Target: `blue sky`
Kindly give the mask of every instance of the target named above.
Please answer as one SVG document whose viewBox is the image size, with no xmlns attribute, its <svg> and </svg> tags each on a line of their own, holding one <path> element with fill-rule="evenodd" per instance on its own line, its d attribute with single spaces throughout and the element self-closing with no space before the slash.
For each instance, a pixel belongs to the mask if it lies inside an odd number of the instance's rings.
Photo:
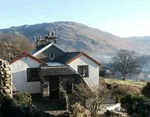
<svg viewBox="0 0 150 117">
<path fill-rule="evenodd" d="M 1 0 L 0 3 L 0 29 L 8 28 L 12 26 L 19 26 L 27 24 L 33 24 L 49 22 L 62 21 L 72 21 L 82 23 L 90 27 L 98 28 L 98 29 L 109 32 L 113 34 L 121 37 L 140 36 L 150 36 L 150 0 L 23 0 L 25 1 L 17 0 Z"/>
</svg>

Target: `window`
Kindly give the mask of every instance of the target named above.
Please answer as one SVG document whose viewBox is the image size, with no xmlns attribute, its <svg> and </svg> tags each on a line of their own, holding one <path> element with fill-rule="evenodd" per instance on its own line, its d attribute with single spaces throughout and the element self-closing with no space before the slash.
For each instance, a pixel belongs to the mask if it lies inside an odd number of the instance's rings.
<svg viewBox="0 0 150 117">
<path fill-rule="evenodd" d="M 88 77 L 89 76 L 88 69 L 88 65 L 82 65 L 78 66 L 78 73 L 83 77 Z"/>
<path fill-rule="evenodd" d="M 72 83 L 71 82 L 67 82 L 66 85 L 66 90 L 67 94 L 72 94 Z"/>
<path fill-rule="evenodd" d="M 27 82 L 31 82 L 40 81 L 39 78 L 38 72 L 38 68 L 27 68 Z"/>
<path fill-rule="evenodd" d="M 54 53 L 50 53 L 49 55 L 49 59 L 52 60 L 54 60 Z"/>
</svg>

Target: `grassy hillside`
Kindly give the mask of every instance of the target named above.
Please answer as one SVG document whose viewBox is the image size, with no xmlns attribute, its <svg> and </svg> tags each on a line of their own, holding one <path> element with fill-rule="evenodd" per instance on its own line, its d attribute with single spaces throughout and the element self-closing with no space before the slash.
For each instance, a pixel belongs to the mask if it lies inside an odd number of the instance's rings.
<svg viewBox="0 0 150 117">
<path fill-rule="evenodd" d="M 147 82 L 142 81 L 136 82 L 131 80 L 127 80 L 127 81 L 116 79 L 106 78 L 104 79 L 105 83 L 109 84 L 113 84 L 113 83 L 117 84 L 128 85 L 132 86 L 136 86 L 140 88 L 142 88 L 147 85 Z"/>
</svg>

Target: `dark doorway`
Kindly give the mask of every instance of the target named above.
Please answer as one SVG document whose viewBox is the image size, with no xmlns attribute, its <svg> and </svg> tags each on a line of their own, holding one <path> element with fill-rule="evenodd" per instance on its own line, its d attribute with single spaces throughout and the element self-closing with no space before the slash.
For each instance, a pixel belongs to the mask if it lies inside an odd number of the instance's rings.
<svg viewBox="0 0 150 117">
<path fill-rule="evenodd" d="M 49 79 L 50 91 L 50 99 L 59 99 L 59 78 L 58 77 L 54 77 Z"/>
</svg>

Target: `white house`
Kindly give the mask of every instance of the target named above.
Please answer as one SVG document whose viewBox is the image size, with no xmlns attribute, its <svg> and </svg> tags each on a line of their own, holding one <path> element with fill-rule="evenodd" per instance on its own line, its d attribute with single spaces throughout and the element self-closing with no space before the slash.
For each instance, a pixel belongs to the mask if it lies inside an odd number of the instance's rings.
<svg viewBox="0 0 150 117">
<path fill-rule="evenodd" d="M 34 50 L 29 53 L 24 53 L 17 57 L 13 60 L 10 63 L 10 64 L 12 71 L 14 89 L 21 92 L 22 93 L 28 92 L 33 93 L 41 93 L 43 97 L 45 96 L 50 97 L 48 96 L 60 98 L 60 83 L 63 79 L 67 78 L 68 79 L 73 79 L 75 80 L 70 80 L 67 85 L 67 80 L 65 86 L 67 92 L 72 92 L 72 87 L 73 89 L 72 83 L 77 80 L 76 79 L 77 77 L 81 77 L 88 86 L 89 88 L 93 89 L 93 87 L 98 87 L 99 85 L 99 69 L 101 66 L 101 64 L 86 54 L 82 52 L 68 52 L 66 51 L 56 44 L 56 38 L 53 32 L 51 35 L 50 33 L 43 39 L 40 37 L 37 41 L 37 46 Z"/>
</svg>

